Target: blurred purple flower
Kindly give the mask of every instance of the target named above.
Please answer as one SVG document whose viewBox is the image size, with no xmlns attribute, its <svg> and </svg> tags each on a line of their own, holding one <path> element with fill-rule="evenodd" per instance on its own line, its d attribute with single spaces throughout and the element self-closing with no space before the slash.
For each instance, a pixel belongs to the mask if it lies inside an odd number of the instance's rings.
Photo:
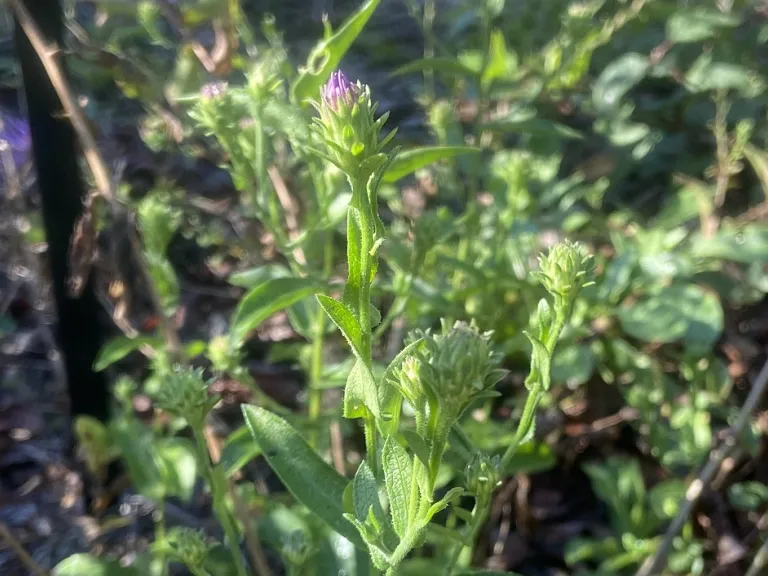
<svg viewBox="0 0 768 576">
<path fill-rule="evenodd" d="M 335 110 L 340 99 L 344 101 L 348 105 L 352 104 L 359 95 L 360 90 L 358 85 L 350 82 L 341 70 L 332 73 L 328 81 L 322 90 L 322 100 L 329 106 Z"/>
<path fill-rule="evenodd" d="M 12 153 L 15 165 L 19 171 L 26 165 L 30 158 L 32 141 L 29 124 L 26 119 L 17 116 L 7 111 L 0 110 L 0 140 L 6 141 Z M 2 170 L 2 163 L 0 163 L 0 170 Z"/>
<path fill-rule="evenodd" d="M 206 100 L 217 98 L 221 96 L 226 92 L 228 88 L 228 84 L 225 82 L 216 82 L 210 83 L 204 85 L 201 90 L 201 97 Z"/>
</svg>

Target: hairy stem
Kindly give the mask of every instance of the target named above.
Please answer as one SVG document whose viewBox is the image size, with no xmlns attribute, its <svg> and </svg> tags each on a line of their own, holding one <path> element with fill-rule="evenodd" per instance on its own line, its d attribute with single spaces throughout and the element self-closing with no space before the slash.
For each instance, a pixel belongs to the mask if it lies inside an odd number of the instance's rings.
<svg viewBox="0 0 768 576">
<path fill-rule="evenodd" d="M 224 531 L 229 549 L 236 567 L 237 576 L 249 576 L 239 547 L 239 538 L 237 526 L 226 507 L 226 492 L 222 492 L 221 487 L 216 480 L 202 427 L 192 425 L 198 457 L 202 475 L 208 484 L 212 497 L 214 511 Z"/>
</svg>

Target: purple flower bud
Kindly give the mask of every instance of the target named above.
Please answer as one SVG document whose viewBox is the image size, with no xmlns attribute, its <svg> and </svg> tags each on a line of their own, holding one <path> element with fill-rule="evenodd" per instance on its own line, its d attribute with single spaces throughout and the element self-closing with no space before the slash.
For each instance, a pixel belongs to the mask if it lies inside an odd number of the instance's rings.
<svg viewBox="0 0 768 576">
<path fill-rule="evenodd" d="M 227 91 L 228 85 L 226 82 L 216 82 L 214 83 L 209 83 L 204 85 L 201 90 L 201 97 L 206 100 L 214 99 L 221 96 Z"/>
<path fill-rule="evenodd" d="M 330 78 L 322 90 L 322 95 L 323 101 L 333 109 L 337 109 L 339 99 L 348 104 L 352 104 L 359 95 L 359 87 L 355 84 L 351 83 L 341 70 L 332 73 Z"/>
<path fill-rule="evenodd" d="M 30 157 L 32 142 L 30 128 L 26 119 L 17 117 L 9 113 L 0 110 L 0 139 L 6 141 L 13 155 L 14 163 L 19 169 L 27 163 Z"/>
</svg>

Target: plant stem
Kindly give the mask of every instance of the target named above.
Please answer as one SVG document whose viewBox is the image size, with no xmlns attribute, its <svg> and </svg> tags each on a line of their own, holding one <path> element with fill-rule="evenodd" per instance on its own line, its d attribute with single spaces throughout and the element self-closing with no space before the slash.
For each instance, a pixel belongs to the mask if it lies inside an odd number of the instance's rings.
<svg viewBox="0 0 768 576">
<path fill-rule="evenodd" d="M 468 548 L 474 548 L 479 533 L 486 521 L 490 513 L 490 509 L 491 501 L 490 494 L 488 494 L 477 498 L 472 513 L 471 521 L 469 525 L 469 530 L 466 539 L 469 545 Z M 450 576 L 453 572 L 455 566 L 462 552 L 465 547 L 461 545 L 456 545 L 446 566 L 443 573 L 444 576 Z"/>
<path fill-rule="evenodd" d="M 161 542 L 165 541 L 166 536 L 165 509 L 164 502 L 162 499 L 157 502 L 153 517 L 154 522 L 155 542 Z M 161 559 L 162 564 L 160 571 L 160 576 L 166 576 L 168 573 L 168 563 L 164 554 Z"/>
<path fill-rule="evenodd" d="M 193 430 L 198 457 L 202 475 L 208 484 L 212 497 L 214 511 L 224 531 L 228 547 L 233 558 L 238 576 L 249 576 L 244 561 L 240 552 L 237 526 L 226 507 L 226 491 L 222 491 L 220 483 L 216 481 L 215 474 L 211 461 L 202 427 L 190 423 Z"/>
<path fill-rule="evenodd" d="M 322 377 L 323 363 L 323 350 L 324 338 L 327 322 L 327 316 L 322 307 L 318 306 L 314 324 L 314 337 L 312 345 L 312 353 L 310 365 L 310 375 L 308 409 L 310 424 L 317 424 L 320 415 L 322 399 L 322 390 L 319 385 Z M 326 233 L 324 247 L 323 277 L 328 278 L 332 267 L 333 249 L 332 236 Z M 310 434 L 310 445 L 317 447 L 317 431 L 313 425 Z"/>
</svg>

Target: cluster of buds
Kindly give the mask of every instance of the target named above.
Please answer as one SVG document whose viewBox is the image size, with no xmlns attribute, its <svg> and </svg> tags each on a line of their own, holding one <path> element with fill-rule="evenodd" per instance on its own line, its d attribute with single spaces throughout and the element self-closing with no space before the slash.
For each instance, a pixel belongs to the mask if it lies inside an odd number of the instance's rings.
<svg viewBox="0 0 768 576">
<path fill-rule="evenodd" d="M 337 166 L 351 178 L 366 178 L 387 159 L 382 151 L 395 134 L 394 130 L 381 140 L 380 131 L 388 116 L 388 112 L 375 120 L 377 104 L 372 101 L 369 87 L 359 81 L 355 83 L 350 82 L 342 71 L 335 71 L 322 90 L 320 102 L 311 102 L 321 116 L 315 119 L 314 132 L 325 146 L 323 156 Z"/>
<path fill-rule="evenodd" d="M 545 288 L 555 299 L 555 303 L 570 304 L 575 300 L 581 289 L 592 284 L 591 282 L 586 282 L 586 277 L 591 267 L 591 256 L 584 255 L 579 244 L 566 241 L 559 243 L 552 247 L 547 255 L 538 257 L 540 269 L 536 274 Z"/>
<path fill-rule="evenodd" d="M 155 395 L 155 399 L 159 408 L 184 419 L 193 427 L 200 427 L 204 424 L 206 416 L 219 399 L 208 394 L 208 384 L 203 378 L 202 370 L 187 368 L 179 366 L 175 366 L 170 370 L 164 373 L 164 381 L 162 386 Z"/>
<path fill-rule="evenodd" d="M 490 341 L 491 332 L 481 333 L 474 323 L 456 322 L 452 327 L 443 321 L 440 333 L 416 331 L 410 336 L 411 340 L 421 339 L 422 344 L 413 355 L 405 359 L 399 368 L 394 371 L 393 383 L 407 400 L 418 410 L 428 405 L 439 410 L 443 418 L 451 420 L 449 426 L 458 418 L 471 401 L 490 393 L 491 389 L 504 375 L 504 371 L 497 368 L 500 357 L 493 351 Z"/>
<path fill-rule="evenodd" d="M 203 533 L 189 528 L 181 527 L 172 529 L 169 533 L 167 540 L 172 553 L 178 560 L 184 564 L 194 573 L 199 573 L 199 570 L 203 568 L 208 552 L 208 547 L 204 540 Z"/>
</svg>

